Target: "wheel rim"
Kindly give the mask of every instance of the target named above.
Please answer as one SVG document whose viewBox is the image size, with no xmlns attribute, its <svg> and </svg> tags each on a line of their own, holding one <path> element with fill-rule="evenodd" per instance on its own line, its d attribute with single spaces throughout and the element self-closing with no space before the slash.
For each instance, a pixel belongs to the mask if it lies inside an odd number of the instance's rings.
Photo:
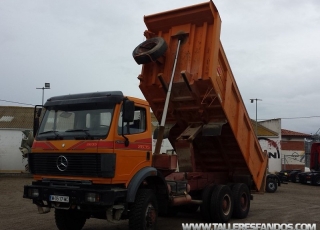
<svg viewBox="0 0 320 230">
<path fill-rule="evenodd" d="M 146 225 L 146 229 L 153 229 L 154 225 L 155 227 L 156 217 L 156 211 L 154 207 L 150 202 L 147 207 L 145 215 Z"/>
<path fill-rule="evenodd" d="M 243 211 L 245 211 L 248 207 L 248 198 L 246 194 L 247 193 L 243 193 L 241 196 L 240 201 L 240 206 Z"/>
<path fill-rule="evenodd" d="M 320 177 L 318 178 L 316 178 L 316 185 L 320 185 Z"/>
<path fill-rule="evenodd" d="M 224 214 L 224 215 L 228 215 L 230 213 L 231 207 L 231 197 L 227 194 L 223 197 L 222 204 L 222 210 Z"/>
<path fill-rule="evenodd" d="M 270 190 L 274 190 L 275 188 L 275 187 L 274 183 L 269 183 L 269 185 L 268 185 Z"/>
</svg>

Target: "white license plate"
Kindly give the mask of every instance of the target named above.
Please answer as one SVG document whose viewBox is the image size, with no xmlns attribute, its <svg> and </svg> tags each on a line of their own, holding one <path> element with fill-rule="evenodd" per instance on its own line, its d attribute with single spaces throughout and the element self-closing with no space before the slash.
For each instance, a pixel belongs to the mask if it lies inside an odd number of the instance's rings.
<svg viewBox="0 0 320 230">
<path fill-rule="evenodd" d="M 69 203 L 69 197 L 67 196 L 50 195 L 50 201 L 58 202 Z"/>
</svg>

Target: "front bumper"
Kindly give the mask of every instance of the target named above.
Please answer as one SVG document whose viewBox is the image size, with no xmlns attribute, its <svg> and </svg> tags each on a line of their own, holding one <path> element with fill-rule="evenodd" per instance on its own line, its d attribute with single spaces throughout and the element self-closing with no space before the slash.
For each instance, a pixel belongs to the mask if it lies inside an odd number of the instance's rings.
<svg viewBox="0 0 320 230">
<path fill-rule="evenodd" d="M 76 181 L 35 181 L 30 185 L 24 185 L 24 191 L 23 198 L 32 199 L 34 204 L 41 207 L 65 209 L 74 208 L 91 211 L 98 210 L 105 210 L 106 207 L 109 207 L 119 203 L 124 203 L 126 198 L 127 190 L 123 187 L 115 185 L 94 185 L 89 182 Z M 63 200 L 61 202 L 53 201 L 49 198 L 53 195 L 54 196 L 65 197 L 69 201 Z M 88 194 L 95 194 L 95 200 L 88 199 Z"/>
</svg>

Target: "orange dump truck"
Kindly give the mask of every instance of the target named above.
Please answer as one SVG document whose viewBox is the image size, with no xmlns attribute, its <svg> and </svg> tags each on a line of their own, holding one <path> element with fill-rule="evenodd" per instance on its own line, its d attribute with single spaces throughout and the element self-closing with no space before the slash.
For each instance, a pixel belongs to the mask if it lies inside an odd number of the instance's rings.
<svg viewBox="0 0 320 230">
<path fill-rule="evenodd" d="M 47 213 L 54 207 L 56 224 L 59 229 L 82 229 L 87 218 L 98 218 L 113 221 L 129 219 L 129 229 L 156 229 L 157 215 L 171 215 L 179 211 L 200 211 L 204 221 L 213 222 L 228 222 L 232 217 L 245 218 L 250 210 L 251 191 L 263 191 L 267 161 L 267 157 L 261 150 L 220 41 L 220 33 L 221 19 L 215 6 L 211 1 L 205 3 L 148 16 L 144 18 L 147 29 L 145 33 L 146 41 L 136 47 L 133 52 L 133 56 L 137 63 L 142 65 L 142 71 L 138 78 L 146 101 L 123 95 L 121 91 L 101 92 L 58 96 L 48 99 L 44 106 L 44 115 L 38 107 L 35 108 L 34 128 L 35 138 L 29 158 L 30 171 L 34 176 L 33 184 L 24 186 L 24 198 L 32 199 L 37 206 L 40 213 Z M 150 108 L 161 124 L 154 134 L 157 139 L 157 144 L 153 154 L 152 149 L 152 130 Z M 164 137 L 168 137 L 174 149 L 172 153 L 160 153 L 160 143 Z M 43 116 L 40 126 L 37 121 Z"/>
</svg>

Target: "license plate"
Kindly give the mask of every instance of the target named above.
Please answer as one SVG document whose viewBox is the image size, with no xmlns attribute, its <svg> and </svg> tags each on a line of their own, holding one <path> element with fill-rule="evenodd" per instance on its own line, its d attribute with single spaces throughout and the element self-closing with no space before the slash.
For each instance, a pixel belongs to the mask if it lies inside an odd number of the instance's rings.
<svg viewBox="0 0 320 230">
<path fill-rule="evenodd" d="M 67 196 L 50 195 L 50 201 L 59 202 L 65 203 L 69 203 L 69 197 Z"/>
</svg>

